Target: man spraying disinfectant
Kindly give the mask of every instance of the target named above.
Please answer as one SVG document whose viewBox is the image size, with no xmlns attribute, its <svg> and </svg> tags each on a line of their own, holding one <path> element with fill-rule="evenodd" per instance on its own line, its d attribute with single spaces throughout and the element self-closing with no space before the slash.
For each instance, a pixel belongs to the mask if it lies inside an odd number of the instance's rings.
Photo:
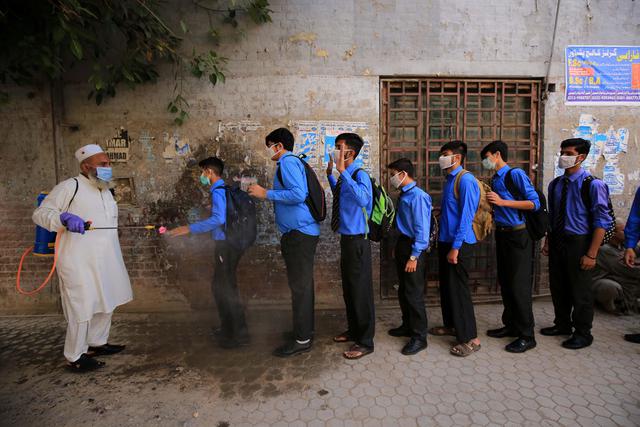
<svg viewBox="0 0 640 427">
<path fill-rule="evenodd" d="M 124 346 L 107 344 L 114 309 L 132 300 L 132 289 L 122 255 L 117 232 L 118 218 L 117 205 L 109 189 L 112 173 L 108 156 L 98 145 L 89 144 L 76 151 L 75 156 L 80 164 L 81 174 L 57 184 L 33 214 L 33 222 L 50 231 L 68 230 L 60 236 L 57 265 L 63 311 L 68 322 L 64 350 L 69 369 L 76 372 L 90 371 L 104 366 L 104 362 L 96 360 L 96 356 L 115 354 L 123 350 Z M 99 231 L 85 234 L 85 225 L 89 220 Z"/>
</svg>

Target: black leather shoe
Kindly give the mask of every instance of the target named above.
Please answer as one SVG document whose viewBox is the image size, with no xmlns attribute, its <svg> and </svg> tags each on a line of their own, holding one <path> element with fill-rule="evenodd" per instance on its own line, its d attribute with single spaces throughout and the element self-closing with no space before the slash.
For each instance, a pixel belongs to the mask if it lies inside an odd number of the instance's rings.
<svg viewBox="0 0 640 427">
<path fill-rule="evenodd" d="M 292 341 L 278 348 L 273 351 L 273 355 L 279 357 L 287 357 L 311 351 L 312 345 L 311 341 L 305 344 L 300 344 L 296 341 Z"/>
<path fill-rule="evenodd" d="M 249 336 L 244 336 L 237 338 L 226 338 L 220 337 L 217 339 L 218 345 L 222 348 L 227 349 L 231 349 L 249 345 L 250 341 Z"/>
<path fill-rule="evenodd" d="M 74 362 L 68 362 L 67 369 L 73 372 L 80 373 L 89 372 L 104 367 L 105 363 L 97 360 L 86 354 L 82 354 L 79 359 Z"/>
<path fill-rule="evenodd" d="M 624 336 L 624 340 L 634 343 L 640 343 L 640 333 L 635 333 L 637 334 L 625 334 Z"/>
<path fill-rule="evenodd" d="M 576 350 L 587 347 L 591 345 L 593 341 L 593 336 L 585 336 L 577 334 L 573 334 L 570 338 L 562 343 L 562 347 L 569 349 Z"/>
<path fill-rule="evenodd" d="M 124 345 L 113 345 L 108 343 L 101 346 L 93 347 L 88 347 L 87 355 L 90 357 L 109 355 L 112 355 L 120 352 L 124 350 L 126 346 Z"/>
<path fill-rule="evenodd" d="M 505 348 L 506 351 L 512 353 L 523 353 L 530 349 L 535 348 L 537 344 L 534 338 L 525 338 L 521 337 L 508 344 Z"/>
<path fill-rule="evenodd" d="M 542 328 L 540 331 L 541 334 L 545 336 L 552 336 L 569 335 L 573 334 L 571 328 L 560 328 L 556 326 L 552 326 L 550 327 Z"/>
<path fill-rule="evenodd" d="M 500 328 L 488 330 L 486 334 L 490 337 L 496 338 L 513 337 L 518 337 L 518 334 L 507 327 L 506 326 Z"/>
<path fill-rule="evenodd" d="M 405 345 L 401 351 L 402 355 L 413 355 L 417 353 L 426 349 L 427 345 L 426 341 L 423 341 L 415 338 L 411 338 L 409 342 Z"/>
<path fill-rule="evenodd" d="M 388 335 L 395 337 L 411 337 L 411 333 L 408 328 L 404 327 L 405 326 L 402 326 L 388 330 Z"/>
</svg>

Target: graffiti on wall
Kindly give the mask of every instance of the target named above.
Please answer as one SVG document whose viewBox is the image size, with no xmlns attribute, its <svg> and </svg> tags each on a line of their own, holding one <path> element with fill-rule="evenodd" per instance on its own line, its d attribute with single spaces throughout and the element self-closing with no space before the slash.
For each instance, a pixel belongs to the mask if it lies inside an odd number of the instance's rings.
<svg viewBox="0 0 640 427">
<path fill-rule="evenodd" d="M 110 162 L 115 163 L 123 162 L 124 163 L 128 162 L 129 158 L 130 140 L 127 130 L 122 126 L 115 136 L 106 140 L 105 145 L 105 150 L 109 158 Z"/>
</svg>

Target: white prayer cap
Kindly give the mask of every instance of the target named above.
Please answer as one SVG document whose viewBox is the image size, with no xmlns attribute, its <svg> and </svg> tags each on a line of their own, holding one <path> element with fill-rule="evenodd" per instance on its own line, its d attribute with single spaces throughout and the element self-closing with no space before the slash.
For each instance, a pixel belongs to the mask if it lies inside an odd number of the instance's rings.
<svg viewBox="0 0 640 427">
<path fill-rule="evenodd" d="M 104 152 L 100 146 L 96 144 L 89 144 L 80 148 L 75 152 L 75 156 L 78 162 L 80 163 L 86 159 L 96 154 L 102 153 Z"/>
</svg>

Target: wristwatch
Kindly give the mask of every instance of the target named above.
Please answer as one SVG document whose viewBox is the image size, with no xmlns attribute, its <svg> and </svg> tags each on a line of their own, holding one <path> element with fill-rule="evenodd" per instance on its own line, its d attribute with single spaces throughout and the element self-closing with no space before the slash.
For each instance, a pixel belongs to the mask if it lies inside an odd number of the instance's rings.
<svg viewBox="0 0 640 427">
<path fill-rule="evenodd" d="M 417 259 L 417 257 L 412 255 L 409 259 L 412 261 L 416 261 Z"/>
</svg>

